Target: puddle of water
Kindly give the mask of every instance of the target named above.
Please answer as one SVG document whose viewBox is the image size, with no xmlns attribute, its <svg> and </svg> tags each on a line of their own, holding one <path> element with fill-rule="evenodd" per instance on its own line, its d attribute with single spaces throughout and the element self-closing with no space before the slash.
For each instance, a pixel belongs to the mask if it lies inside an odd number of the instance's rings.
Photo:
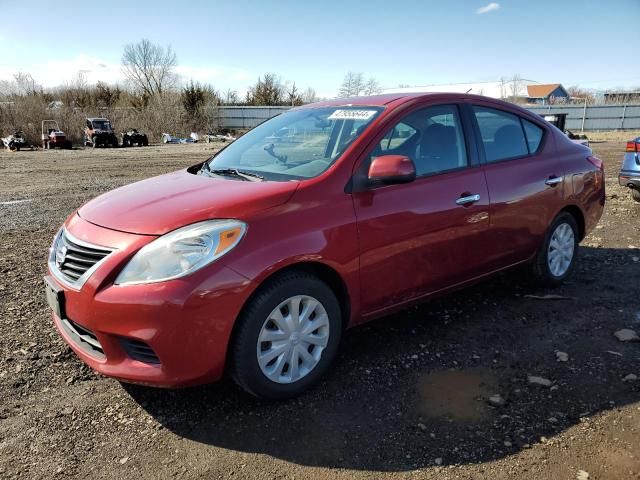
<svg viewBox="0 0 640 480">
<path fill-rule="evenodd" d="M 416 408 L 418 415 L 434 418 L 448 418 L 460 422 L 470 422 L 479 421 L 488 417 L 492 412 L 485 401 L 493 394 L 497 392 L 498 382 L 496 377 L 489 371 L 477 369 L 470 370 L 447 370 L 430 373 L 419 380 L 417 388 L 417 401 Z"/>
</svg>

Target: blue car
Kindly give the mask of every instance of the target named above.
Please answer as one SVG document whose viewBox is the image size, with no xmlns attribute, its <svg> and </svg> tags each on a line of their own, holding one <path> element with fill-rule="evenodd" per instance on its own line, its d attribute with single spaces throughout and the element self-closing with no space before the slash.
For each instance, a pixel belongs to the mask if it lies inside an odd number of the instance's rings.
<svg viewBox="0 0 640 480">
<path fill-rule="evenodd" d="M 619 175 L 619 183 L 621 186 L 625 186 L 631 189 L 633 199 L 638 202 L 640 202 L 640 137 L 634 138 L 634 140 L 627 142 L 625 155 L 621 171 Z"/>
</svg>

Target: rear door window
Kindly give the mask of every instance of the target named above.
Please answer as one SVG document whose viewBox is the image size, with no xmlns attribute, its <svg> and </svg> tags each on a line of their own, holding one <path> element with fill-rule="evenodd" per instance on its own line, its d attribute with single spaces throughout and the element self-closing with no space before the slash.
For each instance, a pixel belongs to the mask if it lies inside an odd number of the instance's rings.
<svg viewBox="0 0 640 480">
<path fill-rule="evenodd" d="M 525 156 L 529 154 L 529 150 L 523 128 L 519 116 L 500 110 L 478 106 L 474 106 L 473 108 L 483 142 L 485 153 L 486 162 L 493 162 Z"/>
</svg>

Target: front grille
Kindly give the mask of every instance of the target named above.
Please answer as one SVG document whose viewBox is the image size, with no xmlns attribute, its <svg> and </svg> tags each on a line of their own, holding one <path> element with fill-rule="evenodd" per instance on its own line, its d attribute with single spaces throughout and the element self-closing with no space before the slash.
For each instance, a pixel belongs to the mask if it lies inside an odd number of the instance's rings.
<svg viewBox="0 0 640 480">
<path fill-rule="evenodd" d="M 69 319 L 62 319 L 61 322 L 67 334 L 69 334 L 76 344 L 88 353 L 98 358 L 104 359 L 105 357 L 103 349 L 95 334 L 87 328 Z"/>
<path fill-rule="evenodd" d="M 142 341 L 134 339 L 121 337 L 120 341 L 123 348 L 129 357 L 135 360 L 150 364 L 159 364 L 160 361 L 153 349 L 149 345 Z"/>
<path fill-rule="evenodd" d="M 50 258 L 50 264 L 54 273 L 58 273 L 59 277 L 73 286 L 80 287 L 86 277 L 82 277 L 93 268 L 109 254 L 112 250 L 105 247 L 95 246 L 78 240 L 74 238 L 67 232 L 63 229 L 57 239 Z"/>
</svg>

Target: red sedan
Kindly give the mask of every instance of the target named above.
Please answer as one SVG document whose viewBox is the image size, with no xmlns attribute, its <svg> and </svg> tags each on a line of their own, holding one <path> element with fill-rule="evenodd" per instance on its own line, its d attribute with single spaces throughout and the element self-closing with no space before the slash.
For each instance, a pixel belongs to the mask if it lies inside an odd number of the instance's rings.
<svg viewBox="0 0 640 480">
<path fill-rule="evenodd" d="M 557 285 L 573 272 L 579 242 L 597 224 L 604 207 L 603 164 L 588 148 L 571 142 L 564 134 L 538 116 L 516 106 L 484 97 L 458 94 L 393 94 L 328 101 L 293 109 L 258 126 L 202 164 L 119 188 L 92 200 L 70 216 L 53 241 L 45 284 L 56 327 L 78 356 L 97 371 L 124 381 L 172 388 L 218 380 L 226 370 L 247 391 L 262 398 L 282 398 L 298 394 L 317 382 L 335 359 L 343 329 L 433 297 L 517 265 L 528 264 L 531 274 L 545 285 Z"/>
</svg>

